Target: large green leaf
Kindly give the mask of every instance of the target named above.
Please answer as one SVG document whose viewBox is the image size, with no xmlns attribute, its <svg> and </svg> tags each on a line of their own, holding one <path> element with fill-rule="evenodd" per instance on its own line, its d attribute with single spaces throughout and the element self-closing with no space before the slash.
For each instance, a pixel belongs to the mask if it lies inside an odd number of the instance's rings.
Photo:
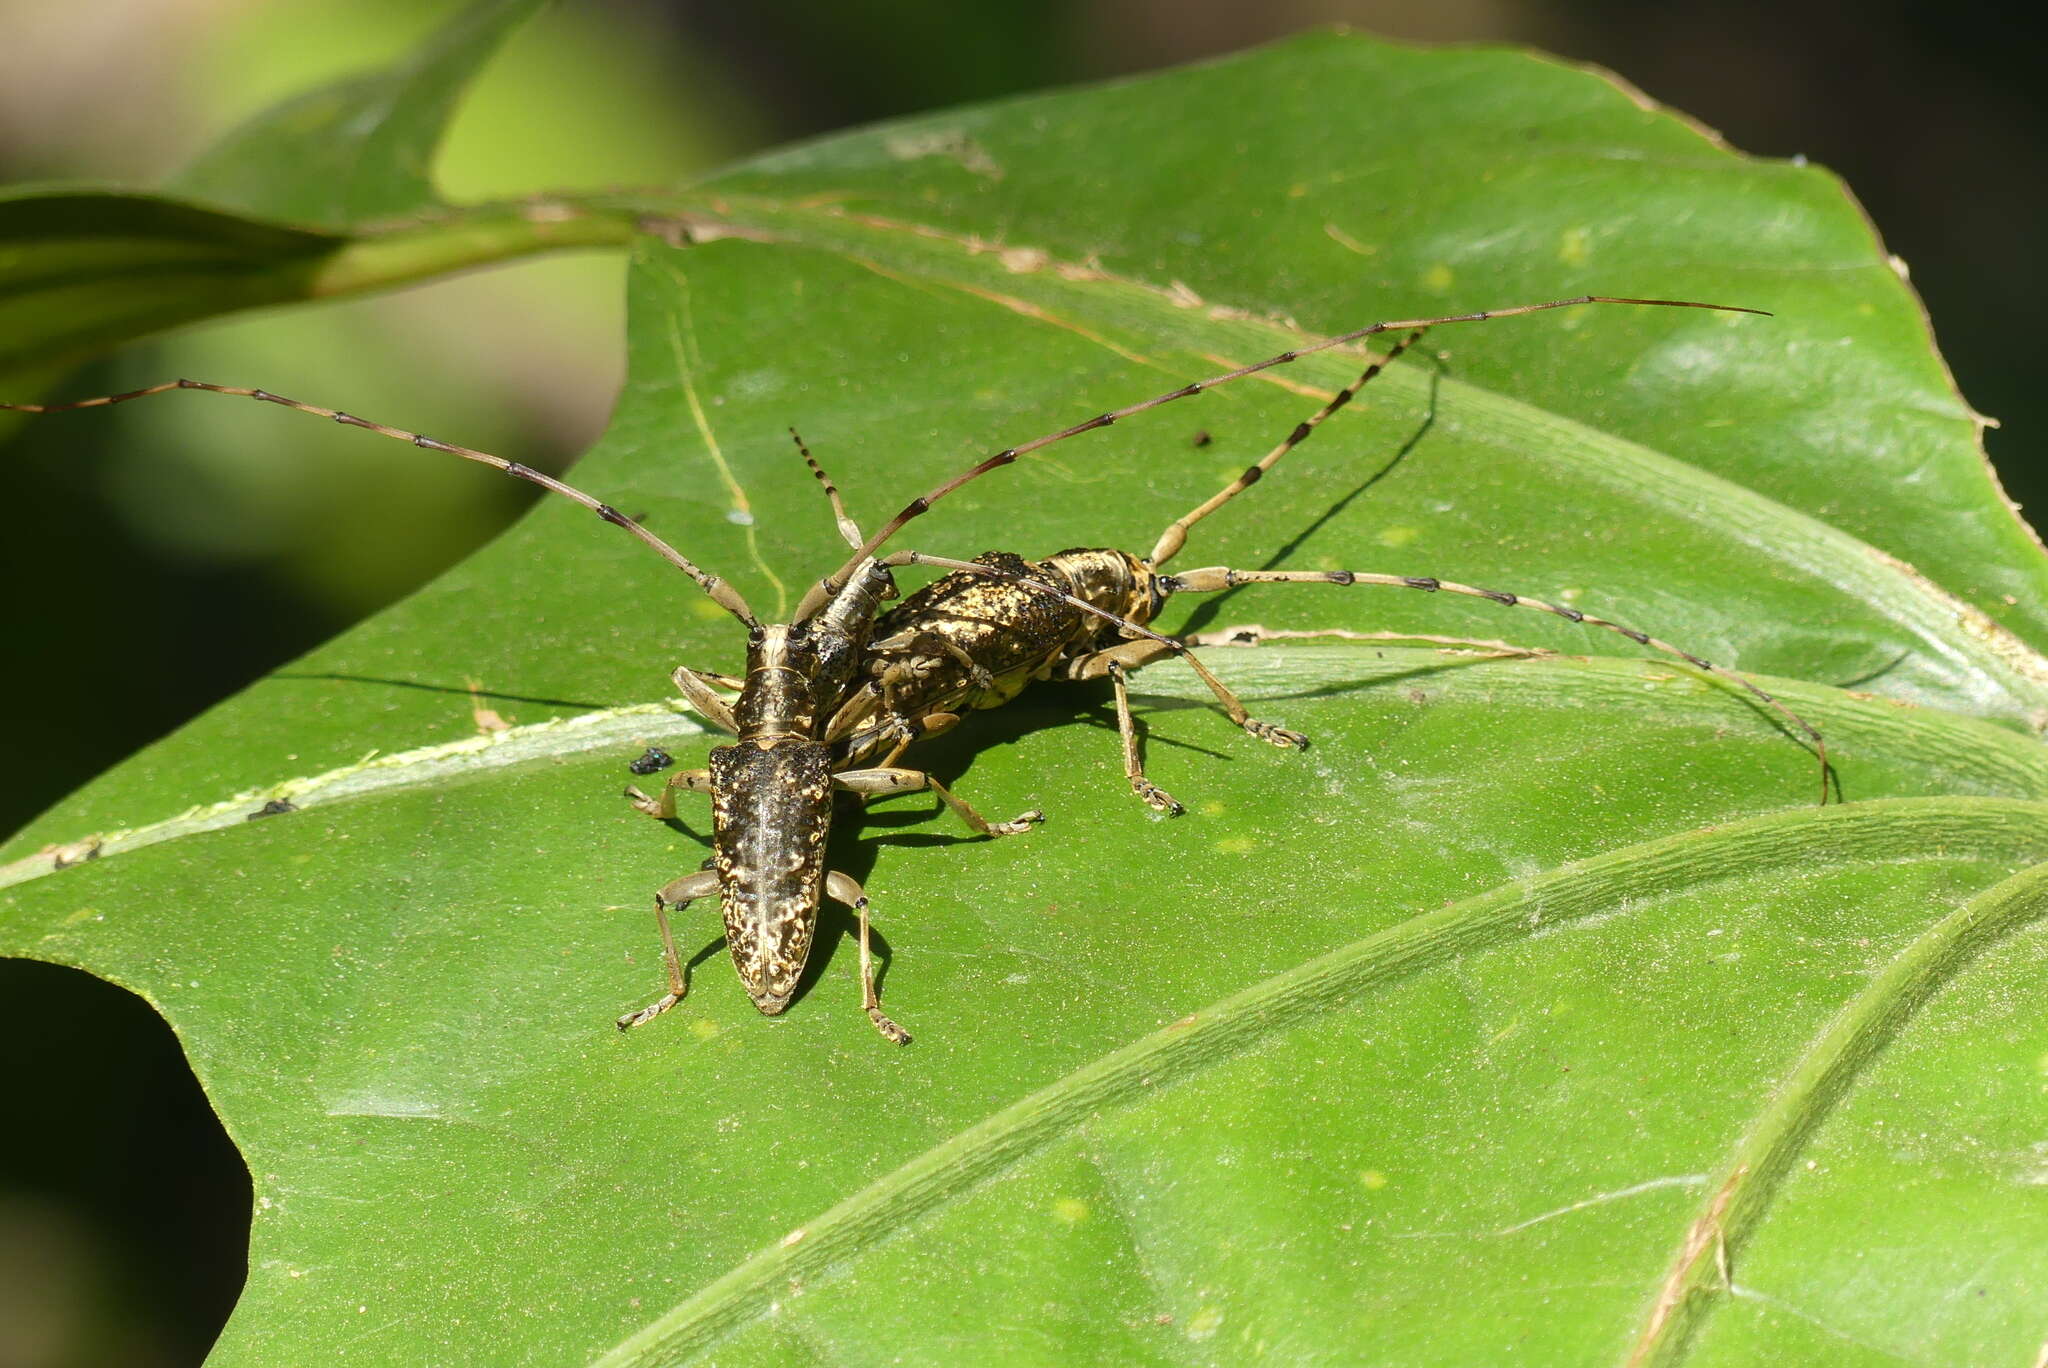
<svg viewBox="0 0 2048 1368">
<path fill-rule="evenodd" d="M 1971 463 L 1969 425 L 1861 224 L 1810 173 L 1745 164 L 1594 76 L 1508 53 L 1419 53 L 1324 36 L 1198 71 L 879 130 L 756 165 L 704 204 L 764 240 L 639 249 L 631 289 L 632 377 L 609 436 L 575 476 L 779 612 L 839 554 L 822 502 L 781 429 L 796 422 L 869 526 L 981 452 L 1302 340 L 1273 310 L 1328 327 L 1433 308 L 1428 263 L 1449 263 L 1460 307 L 1607 289 L 1771 306 L 1779 319 L 1595 308 L 1437 333 L 1447 359 L 1403 364 L 1195 538 L 1183 562 L 1404 571 L 1565 597 L 1727 662 L 1817 682 L 1769 684 L 1828 735 L 1846 807 L 1813 808 L 1813 758 L 1746 694 L 1659 660 L 1496 659 L 1357 640 L 1216 650 L 1213 664 L 1265 715 L 1315 736 L 1306 756 L 1254 744 L 1174 665 L 1140 675 L 1151 771 L 1191 812 L 1158 820 L 1126 792 L 1102 691 L 1045 687 L 921 750 L 926 764 L 993 816 L 1045 807 L 1043 830 L 985 843 L 899 799 L 835 833 L 832 862 L 868 885 L 891 956 L 883 996 L 918 1042 L 892 1050 L 858 1013 L 844 919 L 830 909 L 810 989 L 783 1018 L 758 1018 L 717 959 L 708 909 L 685 918 L 704 960 L 684 1008 L 625 1038 L 608 1021 L 658 988 L 648 893 L 701 859 L 699 844 L 625 809 L 623 762 L 656 740 L 695 760 L 698 731 L 662 700 L 670 665 L 736 666 L 734 624 L 630 542 L 569 505 L 551 507 L 429 590 L 252 689 L 80 793 L 0 852 L 0 950 L 83 966 L 143 993 L 175 1026 L 257 1180 L 252 1278 L 219 1360 L 578 1360 L 1235 1361 L 1331 1352 L 1392 1363 L 1475 1360 L 1972 1361 L 2033 1354 L 2048 1214 L 2032 1111 L 2046 1039 L 2024 1002 L 2039 974 L 2048 756 L 2031 737 L 2048 665 L 1962 600 L 2040 578 L 2039 558 Z M 1135 547 L 1258 455 L 1363 363 L 1326 354 L 1048 450 L 948 499 L 903 540 L 937 553 Z M 1168 621 L 1482 636 L 1611 656 L 1615 638 L 1490 605 L 1372 589 L 1264 588 Z M 1888 374 L 1932 417 L 1919 504 L 1878 488 L 1850 515 L 1820 505 L 1846 435 L 1815 415 Z M 1538 202 L 1566 203 L 1597 232 L 1471 287 L 1486 215 L 1511 244 Z M 1388 127 L 1436 130 L 1465 180 L 1514 190 L 1447 204 L 1442 166 Z M 519 698 L 514 732 L 477 736 L 464 677 Z M 1893 453 L 1915 420 L 1873 412 L 1859 459 Z M 1344 281 L 1307 249 L 1315 236 L 1387 278 Z M 1884 553 L 1916 545 L 1932 581 Z"/>
</svg>

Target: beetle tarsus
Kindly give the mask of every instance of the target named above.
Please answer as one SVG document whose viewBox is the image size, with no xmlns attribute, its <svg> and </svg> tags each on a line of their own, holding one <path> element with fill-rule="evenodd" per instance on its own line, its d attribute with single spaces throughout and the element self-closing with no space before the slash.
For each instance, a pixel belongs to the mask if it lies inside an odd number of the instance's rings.
<svg viewBox="0 0 2048 1368">
<path fill-rule="evenodd" d="M 667 1011 L 683 1000 L 683 994 L 671 992 L 647 1006 L 620 1016 L 615 1023 L 620 1032 L 628 1031 L 637 1026 L 642 1025 Z"/>
</svg>

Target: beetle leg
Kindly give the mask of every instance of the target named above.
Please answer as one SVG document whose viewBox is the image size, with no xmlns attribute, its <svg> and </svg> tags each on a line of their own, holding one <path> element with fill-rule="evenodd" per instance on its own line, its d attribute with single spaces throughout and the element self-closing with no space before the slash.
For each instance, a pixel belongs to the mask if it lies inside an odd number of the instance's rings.
<svg viewBox="0 0 2048 1368">
<path fill-rule="evenodd" d="M 674 941 L 668 915 L 670 907 L 680 910 L 694 900 L 714 894 L 719 886 L 716 871 L 705 870 L 681 877 L 662 888 L 655 896 L 655 912 L 670 990 L 652 1004 L 619 1017 L 615 1023 L 622 1032 L 653 1019 L 681 1001 L 688 991 L 683 964 Z"/>
<path fill-rule="evenodd" d="M 1156 642 L 1142 640 L 1124 643 L 1070 662 L 1061 673 L 1072 679 L 1091 679 L 1107 674 L 1113 683 L 1118 726 L 1122 748 L 1125 773 L 1133 792 L 1154 809 L 1170 816 L 1180 816 L 1185 810 L 1180 802 L 1145 777 L 1136 724 L 1128 704 L 1127 671 L 1174 652 Z"/>
<path fill-rule="evenodd" d="M 1127 669 L 1122 663 L 1113 660 L 1107 663 L 1107 670 L 1113 683 L 1118 724 L 1122 745 L 1125 773 L 1133 791 L 1152 808 L 1170 816 L 1180 816 L 1186 809 L 1172 795 L 1157 787 L 1145 776 L 1136 725 L 1129 707 L 1126 678 Z"/>
<path fill-rule="evenodd" d="M 885 715 L 847 737 L 841 754 L 850 769 L 893 768 L 901 754 L 914 742 L 941 734 L 960 723 L 960 714 L 950 711 L 932 710 L 919 715 Z M 877 762 L 873 757 L 885 744 L 888 752 Z"/>
<path fill-rule="evenodd" d="M 843 771 L 832 776 L 833 782 L 840 787 L 862 795 L 881 796 L 931 789 L 977 833 L 994 836 L 1022 833 L 1044 818 L 1042 810 L 1032 809 L 1007 822 L 990 823 L 971 806 L 929 774 L 918 770 L 895 768 L 871 768 Z"/>
<path fill-rule="evenodd" d="M 1240 699 L 1180 642 L 1147 639 L 1123 643 L 1070 662 L 1058 671 L 1061 678 L 1078 681 L 1099 678 L 1110 672 L 1112 664 L 1134 669 L 1169 655 L 1175 655 L 1187 662 L 1213 694 L 1231 721 L 1252 736 L 1282 748 L 1305 749 L 1309 741 L 1303 735 L 1251 717 Z"/>
<path fill-rule="evenodd" d="M 965 668 L 973 685 L 980 690 L 994 688 L 994 680 L 986 668 L 961 646 L 941 633 L 927 630 L 901 633 L 881 643 L 875 643 L 873 649 L 880 654 L 904 652 L 935 653 L 948 657 Z"/>
<path fill-rule="evenodd" d="M 891 769 L 896 767 L 896 762 L 913 741 L 925 739 L 942 734 L 958 724 L 961 716 L 951 712 L 931 712 L 910 720 L 904 730 L 896 735 L 888 754 L 875 764 L 861 766 L 865 769 Z M 864 806 L 875 798 L 886 794 L 863 793 L 860 800 Z"/>
<path fill-rule="evenodd" d="M 672 676 L 673 682 L 684 695 L 694 710 L 719 729 L 737 735 L 739 727 L 727 701 L 712 691 L 712 685 L 734 689 L 741 689 L 744 682 L 722 675 L 692 670 L 686 666 L 678 666 Z"/>
<path fill-rule="evenodd" d="M 930 657 L 916 657 L 910 660 L 887 665 L 875 682 L 880 695 L 880 721 L 875 725 L 906 741 L 915 737 L 915 720 L 904 708 L 900 700 L 902 690 L 908 685 L 917 684 L 934 667 Z"/>
<path fill-rule="evenodd" d="M 677 771 L 668 778 L 658 799 L 650 797 L 636 786 L 628 785 L 624 791 L 635 809 L 660 820 L 671 820 L 676 817 L 675 792 L 679 789 L 709 795 L 713 793 L 711 772 L 707 769 Z"/>
<path fill-rule="evenodd" d="M 691 673 L 699 679 L 715 688 L 735 693 L 742 691 L 745 683 L 744 679 L 722 673 L 692 669 Z"/>
<path fill-rule="evenodd" d="M 837 872 L 828 872 L 826 887 L 828 895 L 853 910 L 858 918 L 859 932 L 859 957 L 864 1009 L 879 1032 L 894 1043 L 908 1044 L 911 1036 L 881 1011 L 874 975 L 874 967 L 870 940 L 869 903 L 861 885 L 848 876 Z"/>
<path fill-rule="evenodd" d="M 913 741 L 928 739 L 942 734 L 958 725 L 961 719 L 958 713 L 947 711 L 937 711 L 926 713 L 912 720 L 908 729 L 911 734 L 898 737 L 889 755 L 873 768 L 893 768 L 897 760 Z"/>
<path fill-rule="evenodd" d="M 863 726 L 876 712 L 881 702 L 880 688 L 872 683 L 856 690 L 830 719 L 822 737 L 827 743 L 843 740 Z"/>
</svg>

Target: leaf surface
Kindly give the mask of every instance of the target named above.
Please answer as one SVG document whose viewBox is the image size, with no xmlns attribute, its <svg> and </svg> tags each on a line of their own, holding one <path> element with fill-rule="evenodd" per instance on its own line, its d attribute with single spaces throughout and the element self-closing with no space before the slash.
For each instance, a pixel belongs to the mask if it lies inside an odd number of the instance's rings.
<svg viewBox="0 0 2048 1368">
<path fill-rule="evenodd" d="M 1963 602 L 2041 570 L 1968 462 L 1969 428 L 1867 230 L 1808 173 L 1742 162 L 1594 76 L 1508 53 L 1418 53 L 1327 35 L 1191 72 L 887 128 L 763 161 L 716 187 L 716 211 L 770 239 L 637 248 L 629 319 L 632 375 L 609 435 L 573 477 L 781 614 L 844 553 L 783 428 L 796 423 L 869 527 L 983 453 L 1302 341 L 1316 329 L 1434 310 L 1428 264 L 1448 260 L 1464 308 L 1610 289 L 1772 306 L 1779 319 L 1598 307 L 1442 331 L 1262 481 L 1196 532 L 1180 562 L 1431 574 L 1570 602 L 1751 670 L 1827 735 L 1845 806 L 1815 809 L 1812 755 L 1740 689 L 1540 614 L 1409 591 L 1272 586 L 1171 608 L 1168 624 L 1496 638 L 1570 653 L 1521 659 L 1329 638 L 1211 653 L 1257 715 L 1312 734 L 1306 755 L 1251 741 L 1173 664 L 1137 677 L 1151 775 L 1191 810 L 1161 821 L 1127 793 L 1106 691 L 1045 686 L 912 754 L 992 817 L 1045 808 L 1032 835 L 977 842 L 923 797 L 880 803 L 833 834 L 832 864 L 867 885 L 888 950 L 883 999 L 918 1041 L 892 1050 L 860 1014 L 846 918 L 829 906 L 807 991 L 782 1018 L 759 1018 L 723 966 L 708 908 L 681 919 L 698 967 L 683 1007 L 625 1038 L 608 1022 L 659 991 L 649 894 L 702 859 L 703 810 L 664 830 L 619 801 L 625 761 L 657 742 L 694 765 L 706 737 L 662 701 L 672 664 L 736 670 L 740 633 L 689 584 L 580 508 L 551 505 L 434 586 L 219 708 L 78 794 L 0 853 L 0 949 L 83 967 L 140 991 L 173 1022 L 257 1180 L 250 1288 L 216 1355 L 222 1363 L 370 1359 L 842 1361 L 1289 1361 L 1334 1344 L 1391 1364 L 1486 1358 L 1733 1363 L 1863 1353 L 1931 1363 L 2031 1355 L 2048 1213 L 2031 1115 L 2046 1038 L 2025 1004 L 2048 947 L 2038 928 L 2048 757 L 2029 734 L 2048 676 L 2031 647 Z M 1365 362 L 1327 353 L 1045 450 L 936 505 L 901 541 L 940 554 L 1150 543 L 1161 527 L 1245 468 Z M 1911 375 L 1941 435 L 1925 457 L 1953 505 L 1873 494 L 1852 517 L 1824 505 L 1812 386 Z M 1626 229 L 1463 290 L 1505 247 L 1447 259 L 1444 234 L 1493 214 L 1510 245 L 1538 199 Z M 1458 220 L 1436 186 L 1461 182 L 1396 134 L 1435 121 L 1466 158 L 1494 146 Z M 1300 250 L 1314 234 L 1399 286 L 1384 297 Z M 479 737 L 465 678 L 517 729 Z M 1879 412 L 1871 451 L 1904 440 Z"/>
</svg>

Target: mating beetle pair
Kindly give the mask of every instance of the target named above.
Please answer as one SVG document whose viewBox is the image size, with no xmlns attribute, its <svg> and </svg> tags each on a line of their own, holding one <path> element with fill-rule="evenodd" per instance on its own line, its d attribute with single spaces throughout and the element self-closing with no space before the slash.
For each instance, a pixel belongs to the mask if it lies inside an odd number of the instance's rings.
<svg viewBox="0 0 2048 1368">
<path fill-rule="evenodd" d="M 1136 794 L 1160 812 L 1178 813 L 1181 805 L 1145 777 L 1128 700 L 1127 672 L 1170 654 L 1186 659 L 1237 726 L 1279 747 L 1302 747 L 1306 738 L 1253 717 L 1186 645 L 1147 626 L 1173 594 L 1214 592 L 1249 583 L 1380 585 L 1471 596 L 1598 626 L 1740 684 L 1813 742 L 1826 799 L 1828 777 L 1824 742 L 1817 731 L 1754 683 L 1645 633 L 1550 602 L 1431 577 L 1350 571 L 1165 570 L 1195 524 L 1244 492 L 1431 327 L 1595 303 L 1761 312 L 1686 301 L 1583 296 L 1468 314 L 1373 324 L 1190 384 L 999 451 L 909 502 L 875 533 L 862 535 L 823 469 L 801 451 L 829 498 L 851 554 L 809 590 L 787 624 L 764 624 L 735 589 L 643 525 L 589 494 L 517 462 L 263 391 L 182 380 L 120 394 L 60 404 L 0 406 L 35 413 L 105 406 L 185 388 L 261 400 L 485 464 L 580 503 L 648 545 L 748 629 L 747 664 L 738 678 L 679 666 L 674 681 L 697 712 L 736 739 L 711 751 L 708 767 L 675 773 L 657 797 L 628 789 L 637 809 L 672 819 L 678 791 L 703 793 L 713 802 L 713 855 L 706 868 L 675 879 L 654 897 L 669 985 L 661 999 L 618 1020 L 622 1029 L 649 1021 L 682 999 L 687 987 L 668 916 L 700 898 L 720 897 L 728 947 L 747 993 L 764 1014 L 783 1011 L 797 989 L 825 896 L 849 905 L 858 918 L 863 1007 L 884 1037 L 906 1043 L 910 1037 L 882 1012 L 876 992 L 867 895 L 855 880 L 825 866 L 836 791 L 870 797 L 932 789 L 978 833 L 1015 835 L 1042 818 L 1036 810 L 993 824 L 926 772 L 896 765 L 908 745 L 956 725 L 966 711 L 999 706 L 1035 679 L 1111 679 L 1127 777 Z M 971 561 L 883 548 L 911 521 L 963 485 L 1042 448 L 1228 382 L 1385 331 L 1406 335 L 1235 481 L 1167 527 L 1147 556 L 1102 548 L 1067 550 L 1035 562 L 1000 550 Z M 893 568 L 927 565 L 949 573 L 891 609 Z"/>
</svg>

